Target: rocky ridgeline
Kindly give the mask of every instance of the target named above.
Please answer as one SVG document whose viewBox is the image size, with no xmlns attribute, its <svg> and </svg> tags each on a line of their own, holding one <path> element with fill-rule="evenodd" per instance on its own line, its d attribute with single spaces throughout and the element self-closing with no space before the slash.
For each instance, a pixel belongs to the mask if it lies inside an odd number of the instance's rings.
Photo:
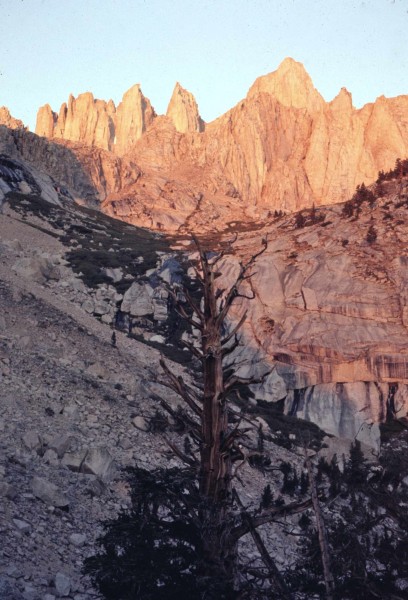
<svg viewBox="0 0 408 600">
<path fill-rule="evenodd" d="M 95 99 L 89 91 L 63 104 L 58 115 L 47 105 L 39 110 L 36 133 L 51 140 L 83 145 L 81 163 L 86 164 L 92 148 L 98 148 L 133 161 L 143 174 L 115 189 L 109 182 L 110 191 L 104 198 L 103 211 L 132 223 L 173 232 L 183 225 L 198 231 L 223 228 L 231 221 L 247 222 L 266 218 L 270 210 L 290 211 L 347 200 L 360 182 L 373 183 L 379 170 L 393 168 L 396 158 L 408 156 L 408 126 L 404 116 L 408 109 L 408 96 L 389 98 L 381 97 L 359 109 L 353 107 L 351 94 L 343 88 L 331 102 L 325 102 L 301 64 L 289 58 L 284 60 L 277 70 L 256 80 L 243 100 L 221 117 L 204 126 L 194 97 L 177 83 L 165 116 L 157 116 L 137 85 L 127 91 L 117 109 L 113 103 Z"/>
<path fill-rule="evenodd" d="M 49 141 L 25 130 L 20 128 L 11 128 L 1 125 L 0 119 L 0 152 L 5 160 L 16 159 L 20 166 L 24 163 L 25 181 L 27 181 L 27 171 L 34 167 L 36 179 L 41 183 L 42 194 L 51 202 L 58 202 L 56 187 L 60 190 L 69 189 L 72 198 L 96 208 L 108 195 L 116 192 L 134 182 L 141 176 L 141 171 L 134 162 L 117 157 L 111 153 L 95 147 L 91 148 L 69 142 L 59 143 Z M 4 191 L 8 192 L 7 175 L 3 179 Z"/>
<path fill-rule="evenodd" d="M 24 125 L 22 121 L 14 118 L 10 113 L 7 107 L 2 106 L 0 109 L 0 124 L 5 126 L 11 129 L 25 129 Z"/>
<path fill-rule="evenodd" d="M 74 98 L 71 94 L 67 103 L 63 103 L 58 114 L 54 113 L 48 104 L 40 108 L 37 116 L 36 131 L 38 135 L 53 139 L 67 140 L 101 148 L 105 150 L 110 150 L 121 156 L 133 147 L 156 118 L 156 114 L 150 102 L 143 94 L 138 83 L 125 93 L 121 103 L 116 107 L 112 100 L 107 102 L 95 99 L 90 91 Z M 199 115 L 196 102 L 192 94 L 185 90 L 177 82 L 168 108 L 167 115 L 177 130 L 184 133 L 188 131 L 200 131 L 204 130 L 204 124 Z"/>
</svg>

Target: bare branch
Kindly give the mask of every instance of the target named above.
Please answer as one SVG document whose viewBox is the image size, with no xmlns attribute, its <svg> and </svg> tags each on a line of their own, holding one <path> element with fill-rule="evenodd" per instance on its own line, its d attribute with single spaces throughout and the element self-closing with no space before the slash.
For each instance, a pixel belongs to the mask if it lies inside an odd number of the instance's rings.
<svg viewBox="0 0 408 600">
<path fill-rule="evenodd" d="M 238 291 L 239 285 L 241 281 L 241 276 L 239 276 L 229 291 L 223 302 L 222 306 L 217 317 L 217 323 L 216 321 L 217 326 L 221 326 L 225 320 L 231 306 L 238 295 Z"/>
<path fill-rule="evenodd" d="M 252 430 L 252 428 L 240 429 L 239 428 L 240 421 L 235 428 L 226 436 L 222 443 L 220 450 L 221 452 L 225 452 L 231 449 L 234 444 L 235 444 L 236 440 L 244 436 L 247 432 Z"/>
<path fill-rule="evenodd" d="M 197 467 L 198 465 L 198 461 L 194 458 L 187 455 L 180 450 L 177 446 L 167 438 L 164 438 L 166 442 L 171 449 L 183 462 L 189 466 L 193 467 Z"/>
<path fill-rule="evenodd" d="M 194 344 L 185 340 L 181 340 L 182 345 L 186 347 L 193 355 L 200 359 L 204 358 L 202 353 L 198 348 L 194 346 Z"/>
<path fill-rule="evenodd" d="M 170 381 L 171 382 L 164 380 L 158 380 L 159 384 L 170 389 L 176 393 L 177 393 L 189 406 L 187 398 L 184 397 L 184 391 L 183 389 L 183 394 L 181 394 L 177 386 L 172 383 L 174 382 Z M 189 393 L 187 387 L 186 390 L 186 394 L 188 395 Z M 198 409 L 201 409 L 201 407 L 197 406 Z M 190 399 L 194 401 L 194 400 L 195 399 L 191 398 Z M 174 379 L 178 380 L 178 377 Z M 194 411 L 193 407 L 189 407 L 193 409 Z M 161 401 L 163 401 L 162 398 Z M 198 413 L 197 416 L 199 416 Z"/>
<path fill-rule="evenodd" d="M 202 408 L 198 405 L 193 397 L 191 392 L 186 385 L 181 377 L 176 377 L 170 370 L 167 366 L 163 359 L 160 359 L 160 364 L 170 381 L 169 387 L 181 396 L 197 416 L 201 418 L 202 412 Z"/>
<path fill-rule="evenodd" d="M 189 432 L 194 439 L 197 443 L 201 443 L 201 431 L 199 426 L 197 422 L 196 422 L 186 414 L 181 415 L 177 412 L 162 398 L 156 396 L 153 398 L 158 400 L 165 411 L 176 421 L 181 418 Z"/>
<path fill-rule="evenodd" d="M 241 385 L 245 385 L 260 384 L 264 382 L 266 378 L 271 372 L 270 370 L 258 378 L 254 377 L 245 378 L 234 375 L 232 375 L 224 381 L 224 392 L 222 396 L 223 398 L 227 397 L 230 392 L 236 387 Z"/>
<path fill-rule="evenodd" d="M 246 319 L 248 311 L 246 310 L 235 327 L 233 329 L 230 334 L 229 334 L 221 341 L 221 345 L 224 346 L 232 339 L 242 326 Z"/>
<path fill-rule="evenodd" d="M 192 238 L 195 244 L 198 251 L 203 275 L 202 276 L 203 282 L 204 284 L 206 274 L 208 271 L 208 261 L 205 253 L 202 248 L 201 244 L 198 239 L 194 234 L 192 234 Z"/>
<path fill-rule="evenodd" d="M 242 278 L 242 281 L 244 281 L 252 279 L 257 273 L 257 271 L 254 271 L 250 273 L 246 275 L 245 274 Z"/>
<path fill-rule="evenodd" d="M 224 305 L 217 318 L 217 324 L 221 325 L 224 321 L 236 297 L 245 297 L 249 299 L 254 299 L 239 293 L 239 289 L 240 285 L 244 280 L 248 279 L 253 275 L 247 274 L 247 273 L 259 256 L 264 253 L 267 248 L 268 242 L 267 237 L 262 240 L 263 247 L 259 252 L 251 256 L 249 260 L 245 263 L 240 262 L 240 271 L 234 283 L 231 287 L 225 299 Z"/>
<path fill-rule="evenodd" d="M 269 578 L 274 587 L 278 590 L 284 599 L 290 600 L 292 597 L 285 583 L 283 578 L 270 554 L 267 549 L 261 537 L 254 524 L 251 516 L 247 511 L 243 510 L 241 514 L 242 519 L 247 524 L 250 533 L 265 565 L 269 571 Z M 237 492 L 235 490 L 235 497 L 240 507 L 244 508 L 241 500 Z"/>
<path fill-rule="evenodd" d="M 203 324 L 200 322 L 198 322 L 191 318 L 190 317 L 186 312 L 181 304 L 178 300 L 175 300 L 176 304 L 176 309 L 182 318 L 194 328 L 196 328 L 202 331 L 203 329 Z M 173 297 L 176 297 L 174 293 L 175 292 L 170 292 Z"/>
<path fill-rule="evenodd" d="M 214 266 L 226 255 L 229 250 L 231 254 L 233 245 L 236 241 L 238 237 L 238 233 L 235 233 L 234 237 L 232 240 L 228 241 L 227 245 L 217 256 L 212 262 L 211 265 Z"/>
<path fill-rule="evenodd" d="M 287 516 L 301 512 L 312 506 L 312 500 L 310 498 L 305 501 L 296 503 L 292 503 L 285 506 L 277 507 L 273 507 L 257 515 L 251 515 L 253 526 L 256 528 L 264 524 L 274 521 L 278 517 Z M 237 540 L 241 538 L 244 535 L 250 532 L 248 525 L 244 523 L 234 529 L 232 533 L 233 537 Z"/>
<path fill-rule="evenodd" d="M 250 296 L 241 293 L 237 293 L 235 297 L 238 298 L 242 298 L 250 300 L 253 300 L 255 298 L 255 294 L 253 291 L 251 296 Z"/>
<path fill-rule="evenodd" d="M 190 294 L 187 290 L 184 290 L 184 295 L 187 301 L 194 313 L 200 320 L 200 321 L 203 325 L 204 322 L 204 315 L 200 308 L 197 304 L 193 299 Z"/>
<path fill-rule="evenodd" d="M 195 266 L 192 266 L 193 269 L 195 273 L 195 275 L 198 280 L 201 284 L 204 284 L 204 281 L 202 276 L 198 270 Z"/>
<path fill-rule="evenodd" d="M 224 348 L 222 350 L 222 356 L 223 358 L 228 355 L 232 353 L 240 344 L 240 340 L 237 335 L 236 337 L 235 335 L 235 339 L 232 345 Z"/>
</svg>

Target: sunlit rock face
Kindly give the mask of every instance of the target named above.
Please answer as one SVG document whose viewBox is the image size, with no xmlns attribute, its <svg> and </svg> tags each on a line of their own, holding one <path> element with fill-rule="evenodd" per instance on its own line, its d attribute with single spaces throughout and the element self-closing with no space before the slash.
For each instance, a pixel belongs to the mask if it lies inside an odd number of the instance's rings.
<svg viewBox="0 0 408 600">
<path fill-rule="evenodd" d="M 272 402 L 284 400 L 286 412 L 315 422 L 328 433 L 351 439 L 357 438 L 378 450 L 380 434 L 378 424 L 389 418 L 406 416 L 408 409 L 408 294 L 408 239 L 407 218 L 408 181 L 387 183 L 386 195 L 376 201 L 375 206 L 364 205 L 358 218 L 345 217 L 340 206 L 325 207 L 316 212 L 326 217 L 324 221 L 301 228 L 296 227 L 294 217 L 279 219 L 250 233 L 242 234 L 234 246 L 234 256 L 228 256 L 222 265 L 223 287 L 231 284 L 238 271 L 239 260 L 260 251 L 260 239 L 269 238 L 268 248 L 257 260 L 254 274 L 244 291 L 247 296 L 254 294 L 255 300 L 239 300 L 231 312 L 232 327 L 247 309 L 247 317 L 243 330 L 243 344 L 236 356 L 241 367 L 240 374 L 244 377 L 269 373 L 262 384 L 253 389 L 256 398 Z M 370 244 L 367 240 L 367 231 L 374 224 L 378 239 Z"/>
<path fill-rule="evenodd" d="M 174 229 L 187 221 L 190 229 L 222 227 L 231 220 L 246 220 L 264 217 L 269 210 L 293 211 L 312 205 L 322 205 L 346 200 L 361 182 L 368 184 L 375 180 L 379 170 L 393 168 L 396 158 L 408 155 L 408 95 L 389 99 L 382 97 L 360 109 L 353 108 L 351 95 L 344 87 L 331 102 L 326 102 L 315 88 L 302 64 L 291 59 L 285 59 L 276 71 L 258 78 L 251 87 L 246 97 L 228 112 L 209 124 L 204 124 L 199 115 L 197 104 L 192 94 L 176 84 L 167 112 L 167 118 L 157 117 L 148 99 L 143 96 L 139 85 L 133 86 L 125 95 L 117 108 L 110 102 L 95 100 L 89 92 L 63 105 L 57 116 L 48 105 L 39 110 L 36 132 L 49 138 L 60 138 L 110 150 L 121 156 L 128 152 L 146 174 L 144 184 L 166 196 L 166 185 L 170 184 L 173 190 L 171 202 L 156 207 L 144 224 L 152 227 Z M 105 202 L 104 210 L 132 222 L 155 200 L 137 186 L 113 197 L 114 207 Z M 193 198 L 181 219 L 173 212 L 187 186 Z M 194 198 L 199 194 L 201 198 L 199 208 Z"/>
<path fill-rule="evenodd" d="M 277 71 L 258 78 L 251 87 L 246 99 L 255 98 L 263 93 L 274 97 L 282 106 L 299 109 L 305 109 L 309 112 L 317 112 L 322 109 L 325 103 L 322 97 L 314 87 L 311 79 L 305 70 L 302 64 L 290 58 L 286 58 L 280 65 Z"/>
<path fill-rule="evenodd" d="M 122 100 L 117 109 L 115 124 L 115 141 L 113 149 L 117 154 L 122 155 L 133 146 L 146 130 L 146 129 L 152 122 L 155 117 L 155 113 L 149 101 L 143 94 L 138 84 L 128 90 L 124 95 Z"/>
<path fill-rule="evenodd" d="M 122 101 L 116 108 L 112 100 L 106 102 L 102 100 L 95 99 L 90 92 L 81 94 L 75 99 L 71 94 L 67 103 L 63 103 L 58 114 L 54 113 L 48 104 L 40 108 L 37 115 L 36 134 L 52 139 L 59 139 L 82 143 L 86 145 L 113 151 L 119 155 L 123 155 L 142 135 L 155 116 L 154 110 L 149 101 L 142 93 L 139 85 L 135 85 L 124 94 Z"/>
<path fill-rule="evenodd" d="M 25 127 L 22 121 L 13 117 L 10 112 L 8 108 L 3 105 L 0 109 L 0 125 L 3 125 L 11 129 L 24 129 Z"/>
<path fill-rule="evenodd" d="M 48 104 L 40 108 L 37 115 L 36 133 L 41 136 L 84 143 L 90 146 L 95 146 L 102 149 L 108 150 L 112 149 L 114 138 L 114 125 L 113 120 L 115 113 L 114 103 L 94 99 L 93 95 L 88 92 L 74 98 L 71 94 L 68 101 L 62 105 L 58 115 L 54 113 Z"/>
<path fill-rule="evenodd" d="M 36 134 L 50 139 L 54 136 L 54 128 L 56 123 L 57 117 L 56 113 L 53 112 L 50 105 L 46 104 L 39 109 L 37 113 L 36 130 Z"/>
<path fill-rule="evenodd" d="M 350 94 L 344 88 L 332 102 L 326 103 L 315 89 L 303 66 L 291 60 L 285 60 L 275 73 L 259 78 L 253 85 L 245 99 L 228 113 L 207 127 L 207 132 L 212 142 L 207 145 L 219 154 L 219 161 L 216 167 L 236 188 L 243 199 L 255 205 L 268 206 L 274 209 L 293 210 L 308 206 L 337 202 L 347 199 L 360 182 L 372 183 L 379 170 L 391 168 L 398 156 L 406 156 L 408 148 L 408 130 L 404 116 L 408 108 L 408 97 L 403 96 L 389 100 L 382 98 L 358 111 L 353 108 Z"/>
<path fill-rule="evenodd" d="M 177 131 L 182 133 L 191 132 L 202 132 L 204 129 L 204 123 L 199 114 L 197 103 L 193 95 L 182 87 L 178 82 L 174 89 L 170 102 L 168 106 L 166 115 L 171 119 Z"/>
</svg>

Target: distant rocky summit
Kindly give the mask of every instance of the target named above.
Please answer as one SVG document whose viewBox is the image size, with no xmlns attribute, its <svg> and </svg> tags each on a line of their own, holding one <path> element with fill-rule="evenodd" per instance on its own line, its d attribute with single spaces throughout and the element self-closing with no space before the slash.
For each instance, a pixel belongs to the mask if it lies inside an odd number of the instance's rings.
<svg viewBox="0 0 408 600">
<path fill-rule="evenodd" d="M 38 111 L 36 133 L 51 140 L 70 142 L 109 151 L 133 161 L 142 169 L 143 176 L 104 198 L 103 210 L 121 219 L 159 229 L 174 230 L 187 223 L 188 228 L 223 228 L 229 221 L 265 218 L 270 210 L 290 211 L 348 200 L 357 184 L 374 182 L 379 170 L 392 168 L 396 158 L 408 155 L 408 95 L 389 99 L 382 97 L 358 110 L 353 107 L 351 95 L 344 87 L 333 101 L 326 102 L 315 88 L 302 64 L 288 58 L 274 72 L 256 79 L 245 99 L 212 123 L 203 124 L 194 96 L 177 83 L 165 116 L 158 116 L 138 84 L 126 92 L 117 108 L 112 101 L 95 100 L 91 93 L 85 93 L 63 104 L 57 115 L 47 104 Z"/>
<path fill-rule="evenodd" d="M 155 113 L 149 102 L 142 93 L 139 85 L 135 85 L 124 94 L 122 101 L 116 108 L 112 100 L 107 102 L 95 99 L 90 91 L 80 95 L 75 99 L 71 94 L 68 101 L 62 105 L 58 114 L 54 113 L 48 104 L 39 109 L 37 118 L 36 133 L 41 136 L 83 143 L 90 146 L 95 146 L 107 150 L 111 150 L 120 155 L 124 154 L 142 135 L 155 116 Z"/>
<path fill-rule="evenodd" d="M 204 131 L 205 125 L 204 121 L 200 117 L 197 104 L 193 95 L 182 87 L 179 83 L 176 83 L 170 102 L 168 106 L 166 115 L 171 119 L 177 131 L 182 133 L 193 132 L 200 132 Z"/>
</svg>

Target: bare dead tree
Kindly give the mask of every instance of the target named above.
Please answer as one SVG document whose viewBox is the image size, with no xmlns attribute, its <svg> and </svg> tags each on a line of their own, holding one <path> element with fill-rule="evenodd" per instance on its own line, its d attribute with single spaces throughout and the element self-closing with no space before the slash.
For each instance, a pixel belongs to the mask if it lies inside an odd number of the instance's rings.
<svg viewBox="0 0 408 600">
<path fill-rule="evenodd" d="M 253 267 L 258 257 L 264 253 L 267 247 L 267 240 L 263 238 L 261 249 L 247 260 L 240 262 L 237 276 L 228 289 L 223 289 L 217 281 L 221 276 L 220 263 L 229 247 L 212 257 L 205 251 L 197 238 L 193 236 L 199 258 L 198 266 L 194 271 L 202 290 L 202 302 L 198 303 L 186 289 L 182 290 L 183 303 L 175 290 L 169 290 L 179 313 L 192 327 L 199 331 L 199 348 L 190 343 L 186 344 L 194 356 L 201 360 L 203 375 L 203 388 L 198 391 L 187 385 L 183 378 L 174 375 L 162 358 L 160 363 L 166 375 L 165 383 L 180 396 L 189 409 L 188 427 L 199 449 L 199 460 L 188 456 L 171 443 L 172 450 L 190 467 L 195 464 L 198 472 L 201 503 L 199 514 L 203 535 L 203 576 L 210 578 L 214 576 L 229 582 L 236 590 L 239 575 L 237 571 L 238 540 L 247 533 L 251 534 L 270 577 L 282 599 L 290 597 L 276 566 L 257 531 L 258 527 L 280 517 L 302 511 L 311 505 L 311 501 L 269 508 L 253 514 L 240 503 L 233 487 L 233 481 L 238 469 L 246 460 L 240 441 L 243 435 L 243 429 L 230 426 L 228 416 L 228 399 L 240 386 L 262 382 L 267 374 L 260 378 L 242 378 L 237 375 L 233 365 L 224 366 L 224 359 L 236 349 L 240 342 L 238 333 L 245 321 L 247 310 L 228 333 L 223 335 L 231 307 L 238 298 L 254 299 L 254 292 L 245 292 L 244 285 L 254 274 Z M 161 403 L 168 412 L 173 411 L 165 401 Z"/>
<path fill-rule="evenodd" d="M 307 470 L 311 489 L 312 505 L 316 520 L 316 525 L 322 562 L 324 579 L 326 591 L 326 596 L 327 600 L 333 600 L 334 596 L 334 578 L 331 563 L 331 558 L 327 532 L 322 511 L 319 500 L 317 487 L 310 458 L 307 453 L 306 445 L 304 449 L 305 455 L 305 463 Z"/>
</svg>

